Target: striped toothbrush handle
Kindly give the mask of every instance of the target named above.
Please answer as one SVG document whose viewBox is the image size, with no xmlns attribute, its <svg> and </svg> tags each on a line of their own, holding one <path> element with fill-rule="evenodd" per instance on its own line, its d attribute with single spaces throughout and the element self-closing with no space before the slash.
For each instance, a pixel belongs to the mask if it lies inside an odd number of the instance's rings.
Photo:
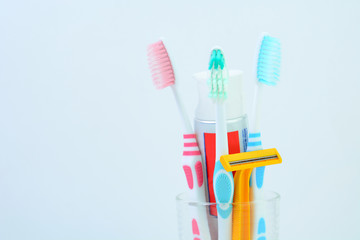
<svg viewBox="0 0 360 240">
<path fill-rule="evenodd" d="M 261 202 L 257 202 L 255 206 L 252 210 L 252 214 L 253 218 L 252 223 L 253 223 L 252 230 L 252 239 L 257 240 L 266 240 L 266 219 L 264 211 L 264 204 Z M 259 167 L 253 169 L 250 181 L 250 200 L 252 201 L 263 198 L 263 182 L 265 167 Z M 249 138 L 247 147 L 247 151 L 255 151 L 263 149 L 261 139 L 261 132 L 254 132 L 249 134 Z"/>
<path fill-rule="evenodd" d="M 195 134 L 184 134 L 183 137 L 184 142 L 183 155 L 183 168 L 186 178 L 188 187 L 190 191 L 190 201 L 197 202 L 206 202 L 205 193 L 204 178 L 202 160 L 200 151 L 197 143 Z M 191 222 L 193 236 L 193 240 L 211 240 L 207 217 L 206 207 L 201 205 L 193 205 L 195 206 L 190 206 Z"/>
</svg>

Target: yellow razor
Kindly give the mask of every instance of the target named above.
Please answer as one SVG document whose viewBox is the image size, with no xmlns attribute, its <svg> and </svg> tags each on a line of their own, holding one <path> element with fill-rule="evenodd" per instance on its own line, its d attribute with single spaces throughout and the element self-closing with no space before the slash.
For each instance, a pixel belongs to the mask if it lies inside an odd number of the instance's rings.
<svg viewBox="0 0 360 240">
<path fill-rule="evenodd" d="M 233 203 L 234 203 L 233 212 L 232 235 L 232 240 L 251 240 L 250 208 L 249 199 L 250 198 L 249 185 L 251 173 L 253 168 L 282 163 L 282 159 L 275 147 L 271 149 L 269 149 L 233 154 L 220 156 L 220 160 L 225 170 L 229 172 L 236 171 L 234 179 L 234 183 L 235 185 Z"/>
</svg>

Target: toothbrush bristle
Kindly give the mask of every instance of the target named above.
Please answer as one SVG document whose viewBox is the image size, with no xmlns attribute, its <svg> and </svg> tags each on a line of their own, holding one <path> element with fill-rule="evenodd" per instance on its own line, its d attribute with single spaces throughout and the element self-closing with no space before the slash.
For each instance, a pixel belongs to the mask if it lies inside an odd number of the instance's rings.
<svg viewBox="0 0 360 240">
<path fill-rule="evenodd" d="M 258 81 L 267 85 L 271 86 L 276 85 L 279 80 L 280 74 L 281 52 L 281 46 L 280 41 L 276 38 L 265 35 L 262 40 L 260 48 L 258 57 L 257 70 L 257 77 Z"/>
<path fill-rule="evenodd" d="M 161 89 L 173 85 L 175 82 L 175 77 L 172 65 L 167 51 L 162 40 L 154 43 L 148 46 L 148 61 L 149 67 L 151 71 L 153 82 L 156 88 Z"/>
<path fill-rule="evenodd" d="M 209 64 L 209 68 L 207 68 L 211 71 L 211 75 L 208 84 L 210 88 L 209 97 L 215 99 L 226 99 L 227 97 L 227 90 L 226 88 L 228 77 L 227 69 L 226 69 L 224 56 L 222 50 L 217 48 L 214 48 L 211 53 Z"/>
</svg>

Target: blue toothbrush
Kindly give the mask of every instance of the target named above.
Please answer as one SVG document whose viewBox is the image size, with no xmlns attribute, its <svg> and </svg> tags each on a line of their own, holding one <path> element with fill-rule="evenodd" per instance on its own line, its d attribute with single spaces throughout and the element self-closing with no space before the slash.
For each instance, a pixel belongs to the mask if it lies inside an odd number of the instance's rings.
<svg viewBox="0 0 360 240">
<path fill-rule="evenodd" d="M 209 80 L 210 90 L 209 97 L 215 101 L 216 105 L 216 160 L 213 178 L 213 186 L 217 205 L 218 221 L 218 240 L 230 240 L 232 236 L 232 206 L 234 190 L 234 181 L 232 173 L 227 172 L 223 167 L 220 161 L 220 156 L 228 154 L 228 149 L 227 130 L 225 110 L 225 101 L 227 97 L 226 86 L 228 79 L 228 70 L 226 66 L 224 56 L 222 50 L 218 48 L 214 48 L 211 53 L 209 68 L 211 71 L 211 76 Z"/>
<path fill-rule="evenodd" d="M 281 51 L 281 46 L 279 40 L 264 33 L 260 44 L 256 72 L 256 78 L 257 82 L 256 86 L 253 106 L 252 121 L 250 128 L 247 149 L 246 151 L 254 151 L 263 149 L 261 140 L 260 125 L 260 113 L 262 93 L 264 85 L 275 86 L 279 80 L 280 73 Z M 257 240 L 266 240 L 266 219 L 261 202 L 258 202 L 253 210 L 253 226 L 252 239 Z M 265 167 L 258 167 L 253 170 L 250 182 L 250 200 L 254 201 L 263 198 L 263 192 L 262 190 Z"/>
</svg>

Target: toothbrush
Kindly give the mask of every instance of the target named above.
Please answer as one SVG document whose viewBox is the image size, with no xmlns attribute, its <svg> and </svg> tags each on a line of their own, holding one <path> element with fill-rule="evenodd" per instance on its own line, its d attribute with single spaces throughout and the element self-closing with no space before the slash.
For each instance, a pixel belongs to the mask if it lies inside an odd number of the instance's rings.
<svg viewBox="0 0 360 240">
<path fill-rule="evenodd" d="M 199 202 L 205 202 L 205 192 L 203 168 L 201 156 L 196 139 L 195 135 L 188 117 L 177 90 L 175 82 L 175 76 L 172 64 L 170 58 L 163 42 L 161 40 L 148 46 L 148 60 L 152 75 L 154 85 L 157 89 L 161 89 L 170 86 L 173 92 L 184 126 L 184 132 L 183 136 L 184 144 L 182 162 L 185 175 L 187 180 L 187 184 L 190 194 L 190 201 Z M 208 225 L 206 208 L 201 206 L 191 206 L 191 226 L 194 239 L 201 240 L 210 240 L 210 233 Z"/>
<path fill-rule="evenodd" d="M 234 190 L 234 181 L 232 173 L 227 172 L 223 167 L 220 161 L 220 157 L 223 155 L 228 155 L 228 147 L 227 130 L 225 110 L 225 99 L 227 98 L 226 87 L 228 79 L 228 70 L 225 64 L 224 56 L 222 50 L 218 48 L 214 48 L 211 53 L 209 65 L 209 70 L 211 70 L 211 76 L 209 81 L 210 89 L 209 97 L 215 100 L 216 106 L 216 159 L 213 180 L 213 184 L 216 202 L 217 203 L 218 221 L 218 240 L 230 240 L 232 236 L 232 205 Z"/>
<path fill-rule="evenodd" d="M 281 50 L 281 46 L 279 40 L 264 33 L 261 39 L 261 42 L 259 46 L 256 73 L 256 77 L 257 83 L 255 89 L 252 118 L 253 123 L 250 127 L 247 149 L 246 151 L 254 151 L 263 149 L 261 140 L 260 125 L 260 118 L 262 94 L 264 85 L 275 86 L 279 80 L 280 72 Z M 252 211 L 253 217 L 252 224 L 252 239 L 266 239 L 266 218 L 263 210 L 264 206 L 259 201 Z M 262 190 L 265 166 L 254 169 L 250 179 L 250 197 L 252 201 L 264 198 Z"/>
</svg>

